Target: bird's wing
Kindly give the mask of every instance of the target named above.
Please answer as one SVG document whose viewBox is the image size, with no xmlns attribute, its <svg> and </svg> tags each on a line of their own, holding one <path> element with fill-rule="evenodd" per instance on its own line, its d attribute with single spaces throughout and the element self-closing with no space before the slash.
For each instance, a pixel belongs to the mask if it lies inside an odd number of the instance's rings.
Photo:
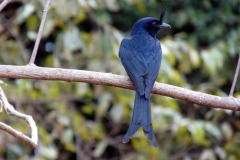
<svg viewBox="0 0 240 160">
<path fill-rule="evenodd" d="M 148 68 L 143 56 L 141 54 L 137 53 L 136 54 L 136 50 L 132 44 L 130 39 L 124 39 L 121 43 L 119 52 L 119 56 L 124 67 L 131 80 L 132 80 L 138 92 L 142 95 L 144 94 L 145 87 L 144 80 L 143 76 L 147 74 L 148 72 Z"/>
<path fill-rule="evenodd" d="M 154 84 L 159 72 L 160 67 L 161 63 L 162 55 L 161 47 L 159 41 L 157 41 L 155 47 L 153 48 L 155 48 L 154 52 L 150 53 L 150 54 L 146 60 L 147 67 L 149 68 L 149 72 L 148 73 L 145 77 L 145 82 L 146 86 L 145 91 L 145 97 L 148 98 L 149 98 Z"/>
</svg>

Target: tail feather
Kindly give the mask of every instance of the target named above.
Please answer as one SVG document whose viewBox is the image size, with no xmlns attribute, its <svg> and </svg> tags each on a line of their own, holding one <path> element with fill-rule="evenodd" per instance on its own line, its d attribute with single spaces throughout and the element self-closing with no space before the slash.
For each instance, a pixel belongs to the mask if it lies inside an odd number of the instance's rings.
<svg viewBox="0 0 240 160">
<path fill-rule="evenodd" d="M 123 143 L 127 143 L 129 140 L 136 132 L 141 126 L 140 124 L 131 123 L 126 134 L 125 135 L 122 140 Z"/>
<path fill-rule="evenodd" d="M 137 92 L 136 91 L 134 107 L 132 118 L 132 121 L 129 127 L 127 132 L 123 138 L 123 143 L 127 143 L 140 127 L 142 127 L 143 130 L 145 135 L 147 136 L 150 143 L 155 147 L 159 146 L 153 130 L 152 125 L 151 116 L 150 99 L 146 99 L 144 95 L 142 96 Z"/>
<path fill-rule="evenodd" d="M 148 138 L 148 140 L 154 147 L 158 147 L 158 143 L 153 130 L 152 125 L 151 123 L 148 127 L 149 128 L 151 129 L 147 132 L 145 129 L 146 128 L 142 126 L 144 133 Z"/>
</svg>

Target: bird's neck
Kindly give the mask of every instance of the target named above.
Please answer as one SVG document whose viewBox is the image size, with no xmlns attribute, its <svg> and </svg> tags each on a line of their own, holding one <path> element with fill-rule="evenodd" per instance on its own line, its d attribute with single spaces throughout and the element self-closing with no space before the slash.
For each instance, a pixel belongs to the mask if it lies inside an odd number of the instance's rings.
<svg viewBox="0 0 240 160">
<path fill-rule="evenodd" d="M 142 25 L 141 27 L 137 26 L 134 25 L 131 32 L 131 36 L 135 35 L 146 34 L 147 35 L 148 34 L 147 30 L 143 29 Z"/>
<path fill-rule="evenodd" d="M 150 36 L 154 38 L 156 37 L 156 33 L 150 33 L 145 29 L 140 28 L 136 27 L 133 27 L 133 28 L 131 32 L 131 36 L 137 35 L 141 35 Z"/>
</svg>

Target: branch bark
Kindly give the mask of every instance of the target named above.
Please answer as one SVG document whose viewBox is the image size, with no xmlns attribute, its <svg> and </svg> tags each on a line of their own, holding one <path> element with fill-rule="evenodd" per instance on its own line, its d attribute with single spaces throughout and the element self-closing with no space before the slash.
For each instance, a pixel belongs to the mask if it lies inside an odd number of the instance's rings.
<svg viewBox="0 0 240 160">
<path fill-rule="evenodd" d="M 37 36 L 37 39 L 36 39 L 33 51 L 28 65 L 34 65 L 35 60 L 37 55 L 37 52 L 39 45 L 42 35 L 42 34 L 44 27 L 48 11 L 49 6 L 50 4 L 50 0 L 46 0 L 45 5 L 43 12 L 43 13 L 39 29 Z"/>
<path fill-rule="evenodd" d="M 38 133 L 35 121 L 33 120 L 32 116 L 31 116 L 21 113 L 14 109 L 14 108 L 8 101 L 1 87 L 2 86 L 0 86 L 0 112 L 4 111 L 2 110 L 4 109 L 8 115 L 10 115 L 26 120 L 26 121 L 29 125 L 31 129 L 31 139 L 20 132 L 5 124 L 1 122 L 0 123 L 0 129 L 10 134 L 19 140 L 28 144 L 33 148 L 35 148 L 37 147 L 38 137 Z M 3 82 L 1 81 L 0 81 L 0 85 Z"/>
<path fill-rule="evenodd" d="M 240 53 L 239 55 L 238 61 L 236 69 L 234 76 L 234 77 L 231 88 L 229 95 L 229 96 L 233 96 L 234 91 L 236 86 L 237 80 L 239 74 L 240 68 Z"/>
<path fill-rule="evenodd" d="M 127 76 L 123 76 L 117 75 L 110 73 L 106 73 L 87 71 L 70 69 L 52 68 L 32 66 L 27 65 L 27 66 L 0 65 L 0 78 L 7 78 L 24 79 L 47 80 L 52 80 L 72 82 L 80 82 L 111 86 L 128 89 L 134 90 L 135 89 L 130 80 Z M 240 110 L 240 99 L 237 99 L 231 96 L 229 97 L 222 97 L 208 94 L 190 90 L 179 87 L 166 84 L 158 83 L 156 82 L 153 88 L 152 93 L 164 96 L 166 96 L 196 104 L 206 106 L 212 108 L 218 108 L 232 110 Z"/>
<path fill-rule="evenodd" d="M 4 0 L 0 5 L 0 13 L 8 4 L 9 2 L 10 4 L 11 0 Z"/>
<path fill-rule="evenodd" d="M 0 123 L 0 130 L 2 130 L 8 133 L 14 137 L 22 142 L 24 142 L 28 144 L 33 148 L 36 148 L 37 147 L 37 143 L 33 142 L 32 139 L 31 139 L 23 134 L 21 132 L 17 131 L 11 127 L 1 122 Z"/>
</svg>

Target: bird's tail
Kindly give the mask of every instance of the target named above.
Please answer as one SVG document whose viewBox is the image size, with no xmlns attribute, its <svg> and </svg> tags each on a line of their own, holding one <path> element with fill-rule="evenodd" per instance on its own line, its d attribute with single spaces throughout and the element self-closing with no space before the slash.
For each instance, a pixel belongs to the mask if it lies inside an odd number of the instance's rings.
<svg viewBox="0 0 240 160">
<path fill-rule="evenodd" d="M 129 140 L 141 126 L 145 134 L 148 138 L 149 142 L 155 147 L 159 146 L 158 145 L 152 126 L 151 116 L 151 112 L 150 99 L 145 98 L 144 94 L 142 97 L 138 92 L 136 92 L 135 99 L 134 108 L 132 117 L 132 121 L 129 127 L 127 132 L 123 138 L 123 143 L 127 143 Z"/>
</svg>

